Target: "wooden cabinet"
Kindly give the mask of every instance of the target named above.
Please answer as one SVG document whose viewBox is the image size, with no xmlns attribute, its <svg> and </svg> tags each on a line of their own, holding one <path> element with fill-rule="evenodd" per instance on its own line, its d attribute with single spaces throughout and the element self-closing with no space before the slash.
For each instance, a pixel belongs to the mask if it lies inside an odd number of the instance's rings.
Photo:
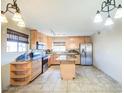
<svg viewBox="0 0 124 93">
<path fill-rule="evenodd" d="M 37 35 L 37 31 L 35 30 L 31 30 L 31 42 L 30 40 L 31 44 L 31 48 L 33 49 L 36 49 Z"/>
<path fill-rule="evenodd" d="M 89 36 L 70 36 L 68 37 L 54 38 L 56 41 L 61 42 L 66 42 L 66 49 L 79 49 L 79 44 L 82 43 L 88 43 L 92 42 L 91 37 Z M 31 47 L 32 49 L 36 49 L 36 44 L 37 40 L 39 42 L 45 43 L 48 49 L 52 49 L 52 47 L 53 37 L 47 36 L 41 32 L 39 32 L 36 30 L 31 30 Z"/>
<path fill-rule="evenodd" d="M 35 59 L 37 60 L 33 60 L 32 63 L 32 75 L 31 80 L 32 80 L 38 76 L 42 71 L 42 62 L 41 61 L 43 60 L 39 59 Z"/>
<path fill-rule="evenodd" d="M 75 55 L 77 60 L 76 60 L 75 64 L 80 64 L 80 55 Z"/>
<path fill-rule="evenodd" d="M 43 34 L 43 33 L 36 30 L 31 30 L 31 47 L 32 49 L 36 49 L 36 44 L 37 40 L 39 42 L 45 43 L 46 47 L 47 45 L 47 36 Z"/>
<path fill-rule="evenodd" d="M 85 38 L 85 43 L 91 43 L 92 42 L 91 37 L 87 36 Z"/>
<path fill-rule="evenodd" d="M 52 45 L 53 41 L 51 36 L 50 38 L 48 35 L 47 40 L 47 47 L 48 49 L 52 49 Z"/>
<path fill-rule="evenodd" d="M 53 57 L 52 63 L 50 64 L 59 64 L 61 63 L 57 60 L 56 59 L 60 56 L 56 54 L 54 54 Z"/>
<path fill-rule="evenodd" d="M 75 64 L 60 64 L 60 70 L 62 79 L 67 80 L 74 79 L 75 77 Z"/>
<path fill-rule="evenodd" d="M 53 55 L 49 55 L 48 60 L 48 66 L 52 66 L 51 65 L 53 61 Z"/>
<path fill-rule="evenodd" d="M 10 81 L 11 85 L 25 85 L 29 83 L 31 79 L 31 62 L 13 62 L 12 64 L 11 62 L 10 69 Z"/>
<path fill-rule="evenodd" d="M 42 42 L 43 40 L 43 35 L 42 37 L 43 34 L 42 33 L 37 31 L 36 34 L 37 32 L 37 40 L 38 42 Z"/>
<path fill-rule="evenodd" d="M 74 37 L 68 37 L 66 41 L 66 49 L 78 49 L 79 48 L 79 44 L 82 43 L 84 43 L 84 37 L 80 37 L 76 36 Z"/>
<path fill-rule="evenodd" d="M 43 39 L 42 42 L 46 44 L 47 44 L 47 36 L 45 35 L 43 35 Z"/>
<path fill-rule="evenodd" d="M 57 65 L 61 63 L 57 60 L 55 59 L 57 59 L 59 55 L 54 54 L 50 55 L 48 62 L 49 67 L 51 65 Z"/>
<path fill-rule="evenodd" d="M 91 39 L 91 37 L 87 36 L 72 36 L 68 37 L 65 38 L 67 38 L 65 42 L 66 42 L 66 49 L 79 49 L 79 44 L 83 43 L 87 43 L 92 42 Z"/>
<path fill-rule="evenodd" d="M 37 59 L 32 61 L 18 62 L 14 62 L 10 64 L 10 81 L 11 85 L 26 85 L 27 84 L 39 75 L 42 71 L 42 64 L 41 59 Z"/>
</svg>

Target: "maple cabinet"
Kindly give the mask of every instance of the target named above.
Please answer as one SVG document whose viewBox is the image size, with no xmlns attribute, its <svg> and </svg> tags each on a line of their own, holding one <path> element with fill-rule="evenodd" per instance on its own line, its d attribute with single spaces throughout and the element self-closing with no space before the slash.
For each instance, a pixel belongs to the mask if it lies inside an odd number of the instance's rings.
<svg viewBox="0 0 124 93">
<path fill-rule="evenodd" d="M 87 36 L 70 36 L 72 37 L 67 37 L 66 42 L 65 40 L 66 44 L 66 49 L 79 49 L 79 44 L 83 43 L 87 43 L 92 42 L 91 39 L 91 37 Z"/>
<path fill-rule="evenodd" d="M 31 38 L 30 43 L 31 41 L 31 47 L 32 49 L 36 49 L 37 36 L 37 31 L 35 30 L 31 30 Z"/>
<path fill-rule="evenodd" d="M 10 81 L 11 85 L 25 85 L 29 83 L 31 79 L 31 62 L 14 62 L 10 64 Z"/>
<path fill-rule="evenodd" d="M 80 63 L 80 55 L 76 55 L 75 54 L 76 58 L 75 64 L 79 65 Z"/>
<path fill-rule="evenodd" d="M 52 37 L 47 36 L 47 47 L 48 49 L 52 49 L 52 45 L 53 41 Z"/>
<path fill-rule="evenodd" d="M 42 71 L 42 64 L 41 60 L 42 62 L 41 58 L 39 59 L 32 60 L 32 71 L 31 75 L 32 73 L 31 77 L 32 75 L 31 80 L 32 80 L 38 76 Z"/>
<path fill-rule="evenodd" d="M 92 43 L 92 41 L 91 37 L 87 36 L 85 38 L 85 43 Z"/>
<path fill-rule="evenodd" d="M 56 60 L 56 59 L 60 56 L 56 54 L 52 54 L 52 56 L 51 54 L 48 60 L 48 64 L 49 66 L 52 65 L 56 65 L 60 64 L 60 62 Z"/>
<path fill-rule="evenodd" d="M 47 45 L 47 36 L 43 34 L 43 33 L 36 30 L 31 30 L 31 49 L 36 49 L 36 42 L 40 42 L 45 43 L 46 47 Z"/>
<path fill-rule="evenodd" d="M 75 64 L 60 64 L 60 68 L 61 78 L 64 80 L 71 80 L 75 78 Z"/>
</svg>

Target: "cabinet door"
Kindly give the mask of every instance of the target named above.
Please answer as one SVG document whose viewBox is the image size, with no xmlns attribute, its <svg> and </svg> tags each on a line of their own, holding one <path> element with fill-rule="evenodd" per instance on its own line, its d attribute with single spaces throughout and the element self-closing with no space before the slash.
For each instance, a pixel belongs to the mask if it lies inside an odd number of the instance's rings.
<svg viewBox="0 0 124 93">
<path fill-rule="evenodd" d="M 33 60 L 32 63 L 32 79 L 33 79 L 39 75 L 42 71 L 42 64 L 41 59 L 35 59 L 37 60 Z"/>
<path fill-rule="evenodd" d="M 37 31 L 36 30 L 32 30 L 31 33 L 31 42 L 30 40 L 31 44 L 31 48 L 33 49 L 36 49 L 36 45 L 37 37 Z"/>
<path fill-rule="evenodd" d="M 77 60 L 76 60 L 75 64 L 80 64 L 80 55 L 76 55 Z"/>
<path fill-rule="evenodd" d="M 58 57 L 58 55 L 52 55 L 51 58 L 51 62 L 49 63 L 54 64 L 59 64 L 61 63 L 57 60 L 56 60 Z"/>
<path fill-rule="evenodd" d="M 51 57 L 49 57 L 48 60 L 48 66 L 52 65 L 51 64 Z"/>
<path fill-rule="evenodd" d="M 48 49 L 52 49 L 52 44 L 53 40 L 52 42 L 52 37 L 47 37 L 47 47 Z"/>
<path fill-rule="evenodd" d="M 86 38 L 85 36 L 85 43 L 91 43 L 92 42 L 91 37 L 87 36 Z"/>
<path fill-rule="evenodd" d="M 38 42 L 42 42 L 42 37 L 41 32 L 38 32 L 37 30 L 37 40 Z"/>
</svg>

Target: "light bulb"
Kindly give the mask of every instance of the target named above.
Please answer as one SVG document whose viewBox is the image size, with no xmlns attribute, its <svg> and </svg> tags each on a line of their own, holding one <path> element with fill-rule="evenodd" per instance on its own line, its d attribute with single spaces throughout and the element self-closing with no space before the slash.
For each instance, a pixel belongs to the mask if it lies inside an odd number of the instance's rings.
<svg viewBox="0 0 124 93">
<path fill-rule="evenodd" d="M 120 4 L 118 7 L 114 18 L 121 18 L 122 16 L 122 6 Z"/>
<path fill-rule="evenodd" d="M 113 24 L 113 22 L 109 14 L 108 17 L 106 20 L 104 25 L 107 26 L 109 26 Z"/>
<path fill-rule="evenodd" d="M 20 27 L 25 27 L 25 24 L 23 20 L 21 21 L 19 21 L 17 25 Z"/>
<path fill-rule="evenodd" d="M 3 23 L 8 23 L 8 21 L 5 15 L 1 13 L 1 16 L 0 21 Z"/>
<path fill-rule="evenodd" d="M 95 23 L 99 23 L 103 21 L 102 17 L 99 11 L 97 11 L 94 21 Z"/>
<path fill-rule="evenodd" d="M 22 15 L 21 17 L 20 13 L 16 12 L 13 17 L 12 19 L 15 21 L 17 21 L 17 22 L 21 20 L 22 19 Z"/>
</svg>

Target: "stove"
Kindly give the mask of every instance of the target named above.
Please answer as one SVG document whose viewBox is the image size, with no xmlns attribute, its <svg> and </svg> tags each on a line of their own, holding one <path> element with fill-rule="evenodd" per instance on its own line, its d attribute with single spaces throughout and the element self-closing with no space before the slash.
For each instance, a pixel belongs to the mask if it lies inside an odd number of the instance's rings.
<svg viewBox="0 0 124 93">
<path fill-rule="evenodd" d="M 48 56 L 46 55 L 47 56 L 43 56 L 42 59 L 42 73 L 44 73 L 48 68 Z"/>
</svg>

